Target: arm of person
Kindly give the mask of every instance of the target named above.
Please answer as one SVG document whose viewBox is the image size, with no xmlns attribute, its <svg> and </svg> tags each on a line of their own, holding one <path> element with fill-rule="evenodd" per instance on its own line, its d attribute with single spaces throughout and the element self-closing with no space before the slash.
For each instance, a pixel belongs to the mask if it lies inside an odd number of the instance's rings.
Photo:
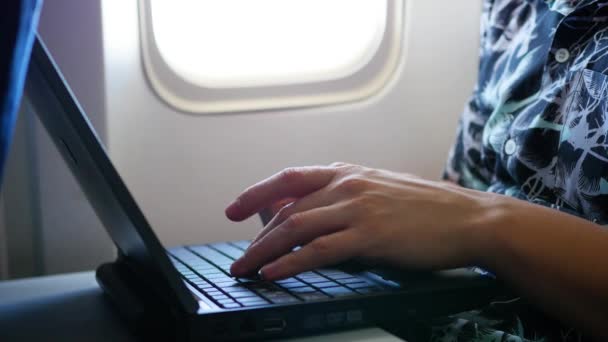
<svg viewBox="0 0 608 342">
<path fill-rule="evenodd" d="M 505 197 L 498 200 L 495 216 L 484 223 L 487 239 L 486 246 L 472 247 L 485 250 L 479 259 L 503 279 L 517 288 L 527 297 L 534 300 L 549 314 L 589 332 L 602 339 L 608 338 L 606 328 L 608 321 L 608 269 L 605 265 L 608 257 L 608 231 L 593 223 L 552 209 Z"/>
<path fill-rule="evenodd" d="M 467 189 L 451 183 L 429 181 L 410 175 L 338 163 L 328 167 L 320 166 L 287 169 L 245 190 L 225 211 L 230 220 L 241 221 L 276 202 L 289 198 L 296 199 L 281 209 L 253 241 L 243 257 L 233 264 L 231 271 L 235 276 L 244 276 L 259 271 L 265 279 L 274 280 L 289 277 L 304 271 L 354 258 L 367 259 L 407 269 L 442 269 L 473 265 L 486 267 L 534 301 L 549 314 L 599 336 L 608 337 L 604 328 L 608 320 L 608 269 L 602 266 L 608 258 L 608 233 L 595 224 L 573 216 L 505 196 Z M 296 246 L 303 247 L 294 252 Z"/>
</svg>

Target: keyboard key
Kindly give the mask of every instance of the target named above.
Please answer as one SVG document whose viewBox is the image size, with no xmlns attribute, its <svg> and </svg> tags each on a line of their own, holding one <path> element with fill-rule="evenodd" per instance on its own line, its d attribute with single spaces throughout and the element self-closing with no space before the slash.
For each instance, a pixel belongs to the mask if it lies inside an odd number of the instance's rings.
<svg viewBox="0 0 608 342">
<path fill-rule="evenodd" d="M 238 286 L 223 287 L 222 290 L 228 293 L 235 292 L 250 292 L 250 290 L 245 287 L 241 285 L 236 285 Z"/>
<path fill-rule="evenodd" d="M 228 304 L 235 303 L 235 301 L 229 298 L 220 298 L 222 299 L 217 299 L 216 301 L 221 304 Z"/>
<path fill-rule="evenodd" d="M 226 292 L 241 291 L 248 291 L 248 290 L 244 285 L 240 283 L 236 283 L 235 285 L 221 287 L 222 290 Z"/>
<path fill-rule="evenodd" d="M 253 290 L 258 290 L 262 291 L 281 289 L 276 284 L 270 283 L 260 282 L 255 283 L 243 284 L 247 287 Z"/>
<path fill-rule="evenodd" d="M 225 281 L 220 281 L 214 280 L 214 282 L 215 286 L 216 286 L 223 289 L 224 288 L 241 285 L 239 283 L 232 279 L 229 280 Z"/>
<path fill-rule="evenodd" d="M 231 259 L 215 250 L 208 246 L 202 245 L 204 246 L 190 246 L 189 249 L 196 254 L 210 262 L 218 266 L 228 263 L 232 263 Z"/>
<path fill-rule="evenodd" d="M 256 282 L 252 283 L 244 284 L 247 288 L 257 292 L 262 291 L 273 291 L 279 289 L 275 284 L 264 282 Z"/>
<path fill-rule="evenodd" d="M 219 298 L 221 299 L 216 299 L 215 301 L 220 304 L 225 304 L 236 303 L 235 300 L 234 300 L 230 298 Z"/>
<path fill-rule="evenodd" d="M 210 282 L 214 284 L 223 283 L 233 283 L 234 281 L 233 279 L 227 276 L 223 275 L 224 276 L 218 275 L 217 275 L 210 277 L 206 277 L 209 281 Z"/>
<path fill-rule="evenodd" d="M 182 261 L 184 261 L 182 259 L 192 258 L 192 253 L 187 250 L 186 248 L 182 247 L 174 247 L 176 248 L 172 248 L 168 251 L 170 255 L 171 255 L 176 259 Z"/>
<path fill-rule="evenodd" d="M 310 272 L 304 272 L 297 275 L 294 277 L 301 279 L 312 278 L 321 277 L 321 275 L 312 271 L 308 271 Z"/>
<path fill-rule="evenodd" d="M 324 282 L 311 284 L 314 286 L 321 289 L 331 287 L 339 286 L 340 285 L 336 283 L 331 281 L 328 281 Z"/>
<path fill-rule="evenodd" d="M 255 298 L 247 297 L 246 298 L 242 298 L 236 299 L 239 303 L 245 306 L 249 306 L 259 304 L 265 304 L 269 303 L 264 299 L 259 297 Z"/>
<path fill-rule="evenodd" d="M 336 287 L 323 288 L 322 291 L 332 296 L 333 297 L 341 297 L 357 295 L 355 294 L 357 293 L 345 287 L 340 286 L 336 286 Z"/>
<path fill-rule="evenodd" d="M 352 278 L 352 275 L 346 273 L 341 271 L 332 271 L 328 272 L 320 272 L 321 274 L 330 279 L 335 280 L 341 279 Z"/>
<path fill-rule="evenodd" d="M 244 278 L 236 278 L 239 282 L 244 283 L 251 283 L 264 281 L 258 276 L 260 275 L 254 275 Z"/>
<path fill-rule="evenodd" d="M 296 277 L 301 278 L 303 277 L 318 276 L 318 274 L 312 271 L 307 271 L 309 272 L 304 272 L 297 275 Z"/>
<path fill-rule="evenodd" d="M 294 294 L 309 292 L 316 292 L 317 290 L 309 286 L 305 286 L 305 287 L 292 288 L 288 290 L 291 293 L 296 293 Z"/>
<path fill-rule="evenodd" d="M 195 269 L 213 269 L 214 265 L 206 261 L 198 256 L 194 254 L 192 254 L 193 258 L 188 259 L 186 262 L 187 265 Z"/>
<path fill-rule="evenodd" d="M 264 291 L 254 291 L 258 294 L 264 297 L 269 298 L 275 296 L 279 294 L 283 294 L 287 293 L 279 290 L 266 290 Z"/>
<path fill-rule="evenodd" d="M 276 281 L 273 283 L 279 284 L 283 284 L 295 282 L 301 282 L 297 279 L 292 277 L 293 278 L 289 278 L 281 280 Z"/>
<path fill-rule="evenodd" d="M 305 277 L 299 278 L 303 281 L 312 284 L 329 281 L 329 279 L 319 276 L 314 276 L 309 277 Z"/>
<path fill-rule="evenodd" d="M 237 294 L 254 294 L 254 292 L 244 289 L 234 288 L 231 288 L 227 289 L 223 289 L 224 291 L 225 292 L 230 295 Z"/>
<path fill-rule="evenodd" d="M 195 265 L 191 267 L 197 272 L 200 273 L 208 273 L 216 270 L 218 269 L 214 266 L 210 264 L 208 266 L 206 265 Z"/>
<path fill-rule="evenodd" d="M 278 284 L 284 288 L 290 289 L 295 288 L 308 286 L 304 283 L 299 281 L 293 281 L 295 282 L 284 283 Z"/>
<path fill-rule="evenodd" d="M 348 278 L 340 279 L 336 282 L 338 282 L 345 285 L 352 283 L 355 283 L 364 282 L 364 280 L 360 278 L 354 277 L 350 277 L 352 278 Z"/>
<path fill-rule="evenodd" d="M 291 295 L 286 292 L 280 291 L 276 291 L 274 292 L 268 293 L 265 295 L 267 299 L 276 298 L 280 297 L 291 296 Z"/>
<path fill-rule="evenodd" d="M 352 289 L 362 288 L 369 287 L 373 287 L 373 285 L 367 282 L 360 282 L 356 283 L 352 283 L 348 284 L 345 285 Z"/>
<path fill-rule="evenodd" d="M 247 240 L 242 240 L 244 241 L 234 241 L 229 243 L 241 249 L 246 250 L 249 246 L 251 242 Z"/>
<path fill-rule="evenodd" d="M 235 260 L 239 258 L 244 254 L 243 250 L 236 247 L 227 243 L 216 243 L 209 245 L 209 246 Z"/>
<path fill-rule="evenodd" d="M 227 299 L 231 299 L 227 296 L 222 294 L 218 294 L 214 295 L 211 295 L 212 298 L 217 301 Z"/>
<path fill-rule="evenodd" d="M 315 271 L 320 274 L 325 275 L 337 273 L 345 273 L 342 271 L 337 269 L 331 268 L 318 268 L 320 269 L 316 269 Z"/>
<path fill-rule="evenodd" d="M 251 297 L 260 298 L 258 295 L 250 291 L 244 292 L 246 291 L 241 291 L 239 292 L 230 292 L 229 295 L 234 298 L 239 299 L 237 298 L 242 298 Z"/>
<path fill-rule="evenodd" d="M 224 308 L 229 309 L 236 308 L 240 308 L 241 306 L 240 304 L 236 303 L 232 303 L 230 304 L 221 304 L 219 305 L 223 307 Z"/>
</svg>

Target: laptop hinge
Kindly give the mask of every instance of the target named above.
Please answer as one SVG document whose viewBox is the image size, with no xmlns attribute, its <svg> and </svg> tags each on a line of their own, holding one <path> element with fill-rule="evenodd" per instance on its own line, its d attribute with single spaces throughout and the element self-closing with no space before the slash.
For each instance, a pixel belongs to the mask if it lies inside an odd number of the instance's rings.
<svg viewBox="0 0 608 342">
<path fill-rule="evenodd" d="M 186 331 L 180 325 L 186 321 L 184 312 L 178 308 L 175 304 L 171 304 L 168 298 L 155 289 L 154 285 L 155 281 L 144 276 L 129 263 L 128 259 L 120 254 L 115 262 L 101 264 L 96 271 L 96 278 L 98 283 L 133 332 L 138 336 L 156 339 L 160 336 L 164 340 L 180 340 L 178 335 Z"/>
</svg>

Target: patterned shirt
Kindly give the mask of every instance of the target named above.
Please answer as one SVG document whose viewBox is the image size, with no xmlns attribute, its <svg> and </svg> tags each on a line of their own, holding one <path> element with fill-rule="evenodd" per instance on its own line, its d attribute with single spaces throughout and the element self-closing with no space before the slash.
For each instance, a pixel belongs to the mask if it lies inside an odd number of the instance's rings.
<svg viewBox="0 0 608 342">
<path fill-rule="evenodd" d="M 473 94 L 460 120 L 457 142 L 452 150 L 445 177 L 466 187 L 508 195 L 561 210 L 604 225 L 608 223 L 608 0 L 484 0 L 479 78 Z"/>
<path fill-rule="evenodd" d="M 466 187 L 506 195 L 561 210 L 603 225 L 608 225 L 608 0 L 483 0 L 479 76 L 477 84 L 460 120 L 456 144 L 451 151 L 444 177 Z M 583 339 L 579 333 L 561 326 L 540 314 L 530 314 L 536 310 L 519 300 L 503 303 L 494 303 L 487 308 L 458 315 L 432 327 L 432 341 L 518 341 L 522 338 L 550 341 L 566 341 Z"/>
</svg>

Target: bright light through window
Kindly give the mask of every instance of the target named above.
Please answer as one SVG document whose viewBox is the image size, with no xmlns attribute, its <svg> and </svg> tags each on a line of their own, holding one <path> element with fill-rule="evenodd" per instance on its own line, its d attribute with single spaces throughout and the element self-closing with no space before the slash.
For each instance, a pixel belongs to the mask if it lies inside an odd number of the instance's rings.
<svg viewBox="0 0 608 342">
<path fill-rule="evenodd" d="M 339 79 L 355 73 L 370 61 L 380 46 L 386 26 L 387 16 L 387 0 L 171 0 L 151 0 L 150 5 L 153 35 L 160 54 L 169 67 L 182 78 L 196 85 L 211 88 L 253 87 L 298 84 Z"/>
</svg>

